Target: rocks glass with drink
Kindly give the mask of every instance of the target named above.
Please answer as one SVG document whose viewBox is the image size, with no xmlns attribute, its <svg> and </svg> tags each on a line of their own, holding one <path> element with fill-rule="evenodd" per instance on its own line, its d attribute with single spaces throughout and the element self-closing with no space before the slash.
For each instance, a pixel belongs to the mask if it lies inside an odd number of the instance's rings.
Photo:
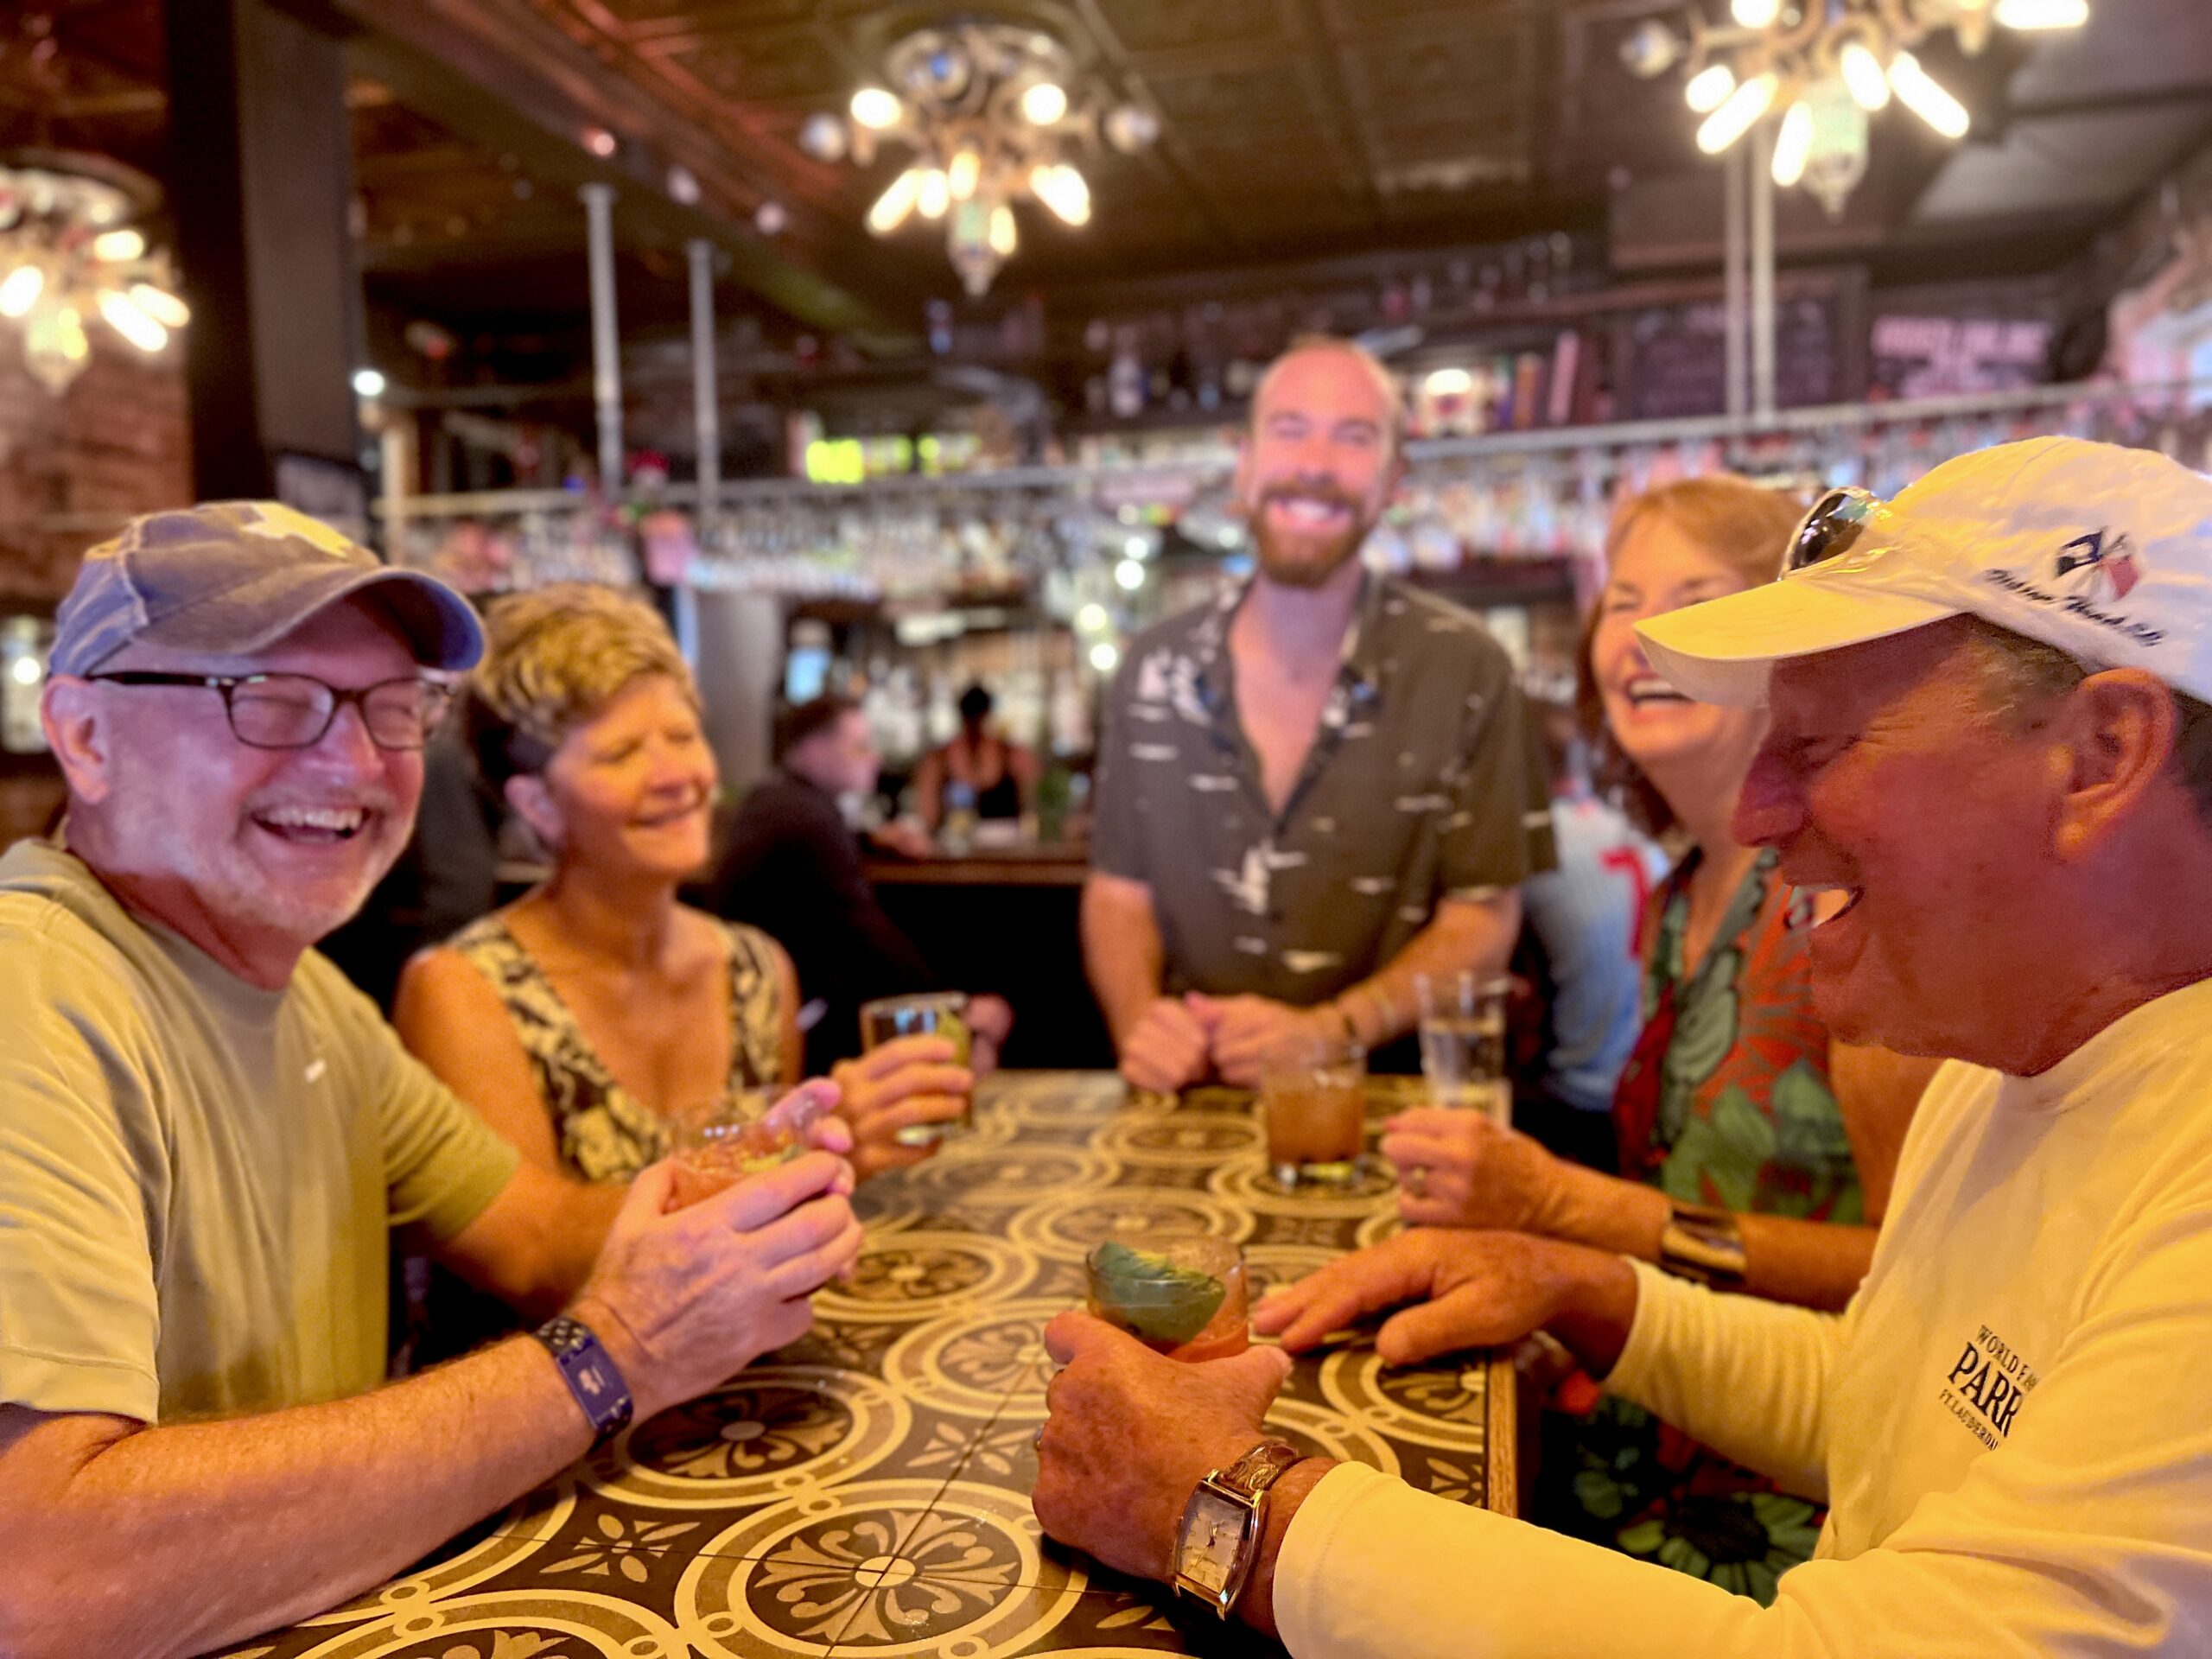
<svg viewBox="0 0 2212 1659">
<path fill-rule="evenodd" d="M 1195 1362 L 1233 1357 L 1249 1346 L 1248 1275 L 1240 1249 L 1233 1243 L 1210 1236 L 1171 1237 L 1143 1244 L 1110 1238 L 1093 1248 L 1086 1260 L 1089 1311 L 1173 1360 Z"/>
<path fill-rule="evenodd" d="M 1344 1186 L 1357 1179 L 1365 1135 L 1365 1052 L 1359 1045 L 1339 1039 L 1302 1039 L 1286 1046 L 1268 1060 L 1262 1071 L 1257 1103 L 1265 1134 L 1268 1166 L 1279 1185 L 1287 1192 L 1306 1185 Z"/>
<path fill-rule="evenodd" d="M 671 1126 L 671 1152 L 676 1166 L 672 1208 L 686 1208 L 739 1181 L 801 1155 L 810 1145 L 808 1130 L 830 1109 L 830 1098 L 804 1085 L 779 1102 L 765 1089 L 735 1090 L 677 1114 Z"/>
<path fill-rule="evenodd" d="M 1419 1039 L 1424 1077 L 1434 1103 L 1446 1108 L 1480 1110 L 1502 1127 L 1510 1127 L 1511 1094 L 1506 1064 L 1506 1004 L 1511 981 L 1465 971 L 1452 976 L 1417 976 L 1414 986 L 1420 1003 Z"/>
<path fill-rule="evenodd" d="M 955 1048 L 951 1064 L 966 1069 L 970 1063 L 974 1037 L 966 1018 L 968 998 L 962 993 L 948 992 L 885 998 L 865 1003 L 860 1010 L 861 1035 L 864 1048 L 871 1051 L 895 1039 L 916 1035 L 936 1035 L 948 1039 Z M 955 1120 L 910 1125 L 897 1131 L 893 1138 L 901 1146 L 933 1147 L 948 1135 L 974 1127 L 973 1094 L 964 1099 L 963 1114 Z"/>
</svg>

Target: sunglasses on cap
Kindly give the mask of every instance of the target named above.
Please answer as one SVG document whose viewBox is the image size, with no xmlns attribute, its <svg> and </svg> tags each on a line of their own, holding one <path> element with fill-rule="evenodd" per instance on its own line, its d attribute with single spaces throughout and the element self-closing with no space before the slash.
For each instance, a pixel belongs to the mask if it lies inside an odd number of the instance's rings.
<svg viewBox="0 0 2212 1659">
<path fill-rule="evenodd" d="M 1797 571 L 1845 553 L 1859 543 L 1868 528 L 1891 511 L 1886 502 L 1868 490 L 1847 486 L 1830 490 L 1815 503 L 1795 531 L 1784 559 L 1784 574 Z"/>
</svg>

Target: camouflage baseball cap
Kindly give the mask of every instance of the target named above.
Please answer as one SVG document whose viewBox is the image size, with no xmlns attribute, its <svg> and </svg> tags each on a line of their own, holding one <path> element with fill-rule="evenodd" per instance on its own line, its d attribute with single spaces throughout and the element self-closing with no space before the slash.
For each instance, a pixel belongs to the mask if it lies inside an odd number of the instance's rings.
<svg viewBox="0 0 2212 1659">
<path fill-rule="evenodd" d="M 58 613 L 50 669 L 60 676 L 88 674 L 134 640 L 221 655 L 246 655 L 267 648 L 332 604 L 372 591 L 406 636 L 418 662 L 448 671 L 469 668 L 482 652 L 482 632 L 472 607 L 459 593 L 425 574 L 388 567 L 370 551 L 317 519 L 274 502 L 225 502 L 150 514 L 132 520 L 115 539 L 91 550 Z"/>
</svg>

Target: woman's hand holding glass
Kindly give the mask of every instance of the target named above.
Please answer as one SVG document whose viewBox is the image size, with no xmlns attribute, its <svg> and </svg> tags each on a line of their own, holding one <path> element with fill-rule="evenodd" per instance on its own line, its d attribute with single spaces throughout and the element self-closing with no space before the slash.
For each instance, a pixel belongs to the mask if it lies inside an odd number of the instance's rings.
<svg viewBox="0 0 2212 1659">
<path fill-rule="evenodd" d="M 1516 1230 L 1558 1236 L 1575 1236 L 1567 1217 L 1580 1171 L 1554 1156 L 1530 1136 L 1499 1125 L 1480 1111 L 1426 1107 L 1399 1113 L 1386 1122 L 1380 1148 L 1399 1173 L 1401 1214 L 1407 1222 L 1420 1224 Z"/>
<path fill-rule="evenodd" d="M 839 1063 L 831 1071 L 841 1094 L 836 1113 L 850 1128 L 854 1141 L 851 1160 L 860 1179 L 918 1163 L 934 1154 L 935 1144 L 905 1144 L 898 1138 L 900 1131 L 921 1125 L 957 1122 L 966 1114 L 976 1078 L 971 1070 L 954 1063 L 957 1048 L 949 1038 L 926 1034 L 893 1039 L 855 1059 Z"/>
</svg>

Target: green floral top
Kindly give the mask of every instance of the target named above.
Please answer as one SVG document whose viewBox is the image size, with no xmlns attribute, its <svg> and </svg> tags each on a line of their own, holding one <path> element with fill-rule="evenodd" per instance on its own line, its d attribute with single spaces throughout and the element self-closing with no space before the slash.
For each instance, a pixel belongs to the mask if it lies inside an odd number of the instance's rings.
<svg viewBox="0 0 2212 1659">
<path fill-rule="evenodd" d="M 1655 899 L 1659 925 L 1645 971 L 1644 1029 L 1621 1078 L 1613 1112 L 1624 1174 L 1654 1184 L 1675 1198 L 1749 1212 L 1851 1224 L 1864 1220 L 1863 1193 L 1827 1075 L 1828 1034 L 1813 1007 L 1807 946 L 1808 915 L 1776 873 L 1774 854 L 1763 852 L 1745 876 L 1703 960 L 1692 967 L 1683 958 L 1694 854 L 1671 874 Z M 1622 1400 L 1585 1395 L 1586 1413 L 1549 1423 L 1538 1512 L 1547 1523 L 1770 1602 L 1779 1573 L 1811 1555 L 1822 1514 Z"/>
</svg>

